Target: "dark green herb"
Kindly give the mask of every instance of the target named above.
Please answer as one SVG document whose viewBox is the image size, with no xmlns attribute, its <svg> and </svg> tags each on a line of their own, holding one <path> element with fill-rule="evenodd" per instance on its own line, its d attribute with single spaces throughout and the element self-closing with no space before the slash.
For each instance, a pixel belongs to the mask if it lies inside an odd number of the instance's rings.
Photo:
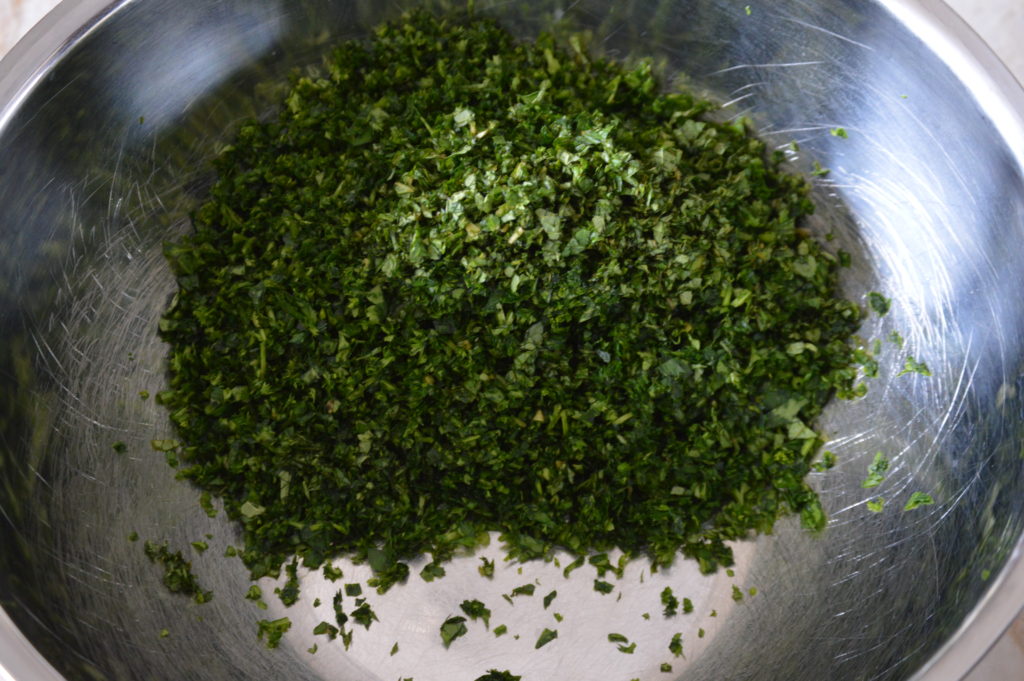
<svg viewBox="0 0 1024 681">
<path fill-rule="evenodd" d="M 474 681 L 521 681 L 522 677 L 514 675 L 508 671 L 500 671 L 491 669 L 484 675 L 478 678 Z"/>
<path fill-rule="evenodd" d="M 421 570 L 420 575 L 423 580 L 427 582 L 431 582 L 446 575 L 446 569 L 436 562 L 430 562 Z"/>
<path fill-rule="evenodd" d="M 353 597 L 358 597 L 362 595 L 362 589 L 360 583 L 348 583 L 344 585 L 344 592 L 346 596 Z"/>
<path fill-rule="evenodd" d="M 628 638 L 624 635 L 617 633 L 610 633 L 607 637 L 609 642 L 618 643 L 628 643 Z"/>
<path fill-rule="evenodd" d="M 673 636 L 668 646 L 669 651 L 676 657 L 680 657 L 683 656 L 683 652 L 682 633 L 675 633 Z"/>
<path fill-rule="evenodd" d="M 262 599 L 262 591 L 260 587 L 255 584 L 251 584 L 244 598 L 255 601 Z"/>
<path fill-rule="evenodd" d="M 134 542 L 138 541 L 139 537 L 138 532 L 133 530 L 129 533 L 127 537 L 128 541 L 133 542 Z"/>
<path fill-rule="evenodd" d="M 535 592 L 535 584 L 526 584 L 515 588 L 511 591 L 511 596 L 533 596 Z"/>
<path fill-rule="evenodd" d="M 275 593 L 280 599 L 285 606 L 290 606 L 297 602 L 300 594 L 300 586 L 297 573 L 298 563 L 294 560 L 286 566 L 286 571 L 287 579 L 281 587 L 275 588 Z"/>
<path fill-rule="evenodd" d="M 200 495 L 199 504 L 208 517 L 215 518 L 217 514 L 217 510 L 213 503 L 212 496 L 209 491 L 203 491 Z"/>
<path fill-rule="evenodd" d="M 454 640 L 468 633 L 467 627 L 465 626 L 466 618 L 459 616 L 449 616 L 440 627 L 440 635 L 445 648 L 448 648 Z"/>
<path fill-rule="evenodd" d="M 291 620 L 287 617 L 283 617 L 275 620 L 258 620 L 258 639 L 265 640 L 266 648 L 277 648 L 282 637 L 291 627 Z"/>
<path fill-rule="evenodd" d="M 495 637 L 499 637 L 507 633 L 507 626 L 503 624 L 496 627 L 493 631 Z"/>
<path fill-rule="evenodd" d="M 889 461 L 882 452 L 878 451 L 874 456 L 874 458 L 868 469 L 868 475 L 861 484 L 862 488 L 870 488 L 877 487 L 884 479 L 890 465 Z"/>
<path fill-rule="evenodd" d="M 397 641 L 393 644 L 393 645 L 390 652 L 390 656 L 393 656 L 399 652 L 399 645 Z"/>
<path fill-rule="evenodd" d="M 486 578 L 493 578 L 495 570 L 495 564 L 493 560 L 490 560 L 485 557 L 481 557 L 480 559 L 482 563 L 478 568 L 479 573 Z"/>
<path fill-rule="evenodd" d="M 473 620 L 482 619 L 486 628 L 489 628 L 489 620 L 492 612 L 479 600 L 474 599 L 472 600 L 464 600 L 460 605 L 461 610 L 469 617 Z"/>
<path fill-rule="evenodd" d="M 553 590 L 543 598 L 543 608 L 546 609 L 557 596 L 557 591 Z"/>
<path fill-rule="evenodd" d="M 927 494 L 920 492 L 913 492 L 904 507 L 904 511 L 908 511 L 913 510 L 921 506 L 930 505 L 934 504 L 934 498 Z"/>
<path fill-rule="evenodd" d="M 667 663 L 662 663 L 660 666 L 660 671 L 664 673 L 671 673 L 673 669 L 671 664 Z"/>
<path fill-rule="evenodd" d="M 705 634 L 705 630 L 703 628 L 699 628 L 698 631 L 698 638 L 704 638 Z"/>
<path fill-rule="evenodd" d="M 620 645 L 616 648 L 621 652 L 627 654 L 632 654 L 635 652 L 637 645 L 635 641 L 627 645 Z"/>
<path fill-rule="evenodd" d="M 351 612 L 351 616 L 352 620 L 368 629 L 374 621 L 379 621 L 376 615 L 369 604 L 364 601 L 361 604 L 358 599 L 356 609 Z"/>
<path fill-rule="evenodd" d="M 127 446 L 123 441 L 118 441 L 113 443 L 112 447 L 115 452 L 121 454 L 125 453 L 127 450 Z"/>
<path fill-rule="evenodd" d="M 673 593 L 671 587 L 665 587 L 661 593 L 660 598 L 664 608 L 663 613 L 665 617 L 670 617 L 676 615 L 679 607 L 679 600 Z"/>
<path fill-rule="evenodd" d="M 313 607 L 315 608 L 320 607 L 321 603 L 321 599 L 319 597 L 315 597 L 313 603 Z"/>
<path fill-rule="evenodd" d="M 563 614 L 555 612 L 557 613 L 553 613 L 553 617 L 556 621 L 560 623 L 564 620 Z"/>
<path fill-rule="evenodd" d="M 318 625 L 315 626 L 312 633 L 315 635 L 326 635 L 329 640 L 334 640 L 337 636 L 339 632 L 338 628 L 325 621 L 321 621 Z"/>
<path fill-rule="evenodd" d="M 345 631 L 345 626 L 349 618 L 343 609 L 343 598 L 342 591 L 338 590 L 333 598 L 333 607 L 336 622 L 341 631 Z"/>
<path fill-rule="evenodd" d="M 583 556 L 578 557 L 568 565 L 567 565 L 563 571 L 563 576 L 568 579 L 570 574 L 575 570 L 581 567 L 585 564 L 585 560 Z"/>
<path fill-rule="evenodd" d="M 694 608 L 692 601 L 689 598 L 685 597 L 682 600 L 682 610 L 684 614 L 688 614 L 693 612 Z"/>
<path fill-rule="evenodd" d="M 144 553 L 151 562 L 159 564 L 163 567 L 163 582 L 166 588 L 173 593 L 179 593 L 192 597 L 195 603 L 200 604 L 208 602 L 213 596 L 212 592 L 204 590 L 191 570 L 191 562 L 184 559 L 180 551 L 170 552 L 167 542 L 160 544 L 147 540 L 144 544 Z"/>
<path fill-rule="evenodd" d="M 149 391 L 145 390 L 143 390 L 138 393 L 141 400 L 145 400 L 149 399 L 150 395 Z"/>
<path fill-rule="evenodd" d="M 332 582 L 338 581 L 344 577 L 342 569 L 336 567 L 330 563 L 325 563 L 322 568 L 322 573 L 325 579 Z M 359 584 L 350 584 L 345 586 L 347 595 L 355 596 L 362 592 Z M 359 590 L 355 593 L 349 593 L 349 587 L 354 587 Z"/>
<path fill-rule="evenodd" d="M 293 554 L 311 568 L 338 554 L 371 564 L 378 593 L 408 578 L 406 560 L 429 553 L 438 564 L 498 531 L 511 558 L 536 559 L 560 546 L 579 555 L 618 548 L 668 565 L 681 551 L 708 571 L 733 560 L 727 541 L 770 530 L 779 515 L 797 510 L 811 527 L 824 526 L 824 514 L 805 478 L 822 437 L 810 427 L 831 395 L 856 396 L 850 339 L 860 320 L 856 305 L 836 297 L 837 261 L 797 226 L 813 209 L 804 179 L 781 173 L 782 153 L 770 153 L 742 121 L 722 124 L 704 116 L 714 107 L 685 93 L 664 94 L 648 61 L 626 68 L 578 49 L 562 52 L 551 37 L 520 44 L 488 20 L 439 18 L 418 11 L 377 30 L 369 43 L 347 42 L 333 49 L 318 72 L 296 76 L 275 118 L 244 122 L 214 164 L 218 174 L 188 236 L 165 249 L 179 288 L 159 334 L 169 345 L 170 389 L 160 395 L 181 440 L 153 442 L 182 461 L 179 475 L 224 501 L 225 513 L 243 527 L 243 559 L 253 578 L 276 575 Z"/>
<path fill-rule="evenodd" d="M 317 652 L 318 648 L 318 644 L 314 643 L 311 647 L 306 650 L 310 654 L 314 654 Z"/>
<path fill-rule="evenodd" d="M 818 472 L 823 472 L 832 468 L 834 468 L 837 462 L 836 455 L 832 452 L 828 450 L 822 451 L 821 459 L 813 464 L 812 469 Z"/>
<path fill-rule="evenodd" d="M 875 292 L 868 292 L 868 302 L 870 307 L 877 315 L 882 316 L 886 315 L 889 311 L 891 307 L 891 299 L 885 297 L 879 293 Z"/>
<path fill-rule="evenodd" d="M 614 585 L 608 582 L 598 579 L 594 579 L 594 590 L 600 593 L 605 594 L 611 593 L 614 589 Z"/>
<path fill-rule="evenodd" d="M 545 628 L 538 638 L 534 649 L 538 649 L 546 645 L 558 637 L 558 631 Z"/>
<path fill-rule="evenodd" d="M 744 597 L 742 590 L 738 586 L 734 585 L 732 587 L 732 599 L 737 602 L 742 601 Z"/>
<path fill-rule="evenodd" d="M 904 368 L 896 375 L 899 376 L 910 373 L 916 373 L 925 376 L 933 376 L 927 365 L 923 362 L 919 362 L 909 355 L 905 361 Z"/>
</svg>

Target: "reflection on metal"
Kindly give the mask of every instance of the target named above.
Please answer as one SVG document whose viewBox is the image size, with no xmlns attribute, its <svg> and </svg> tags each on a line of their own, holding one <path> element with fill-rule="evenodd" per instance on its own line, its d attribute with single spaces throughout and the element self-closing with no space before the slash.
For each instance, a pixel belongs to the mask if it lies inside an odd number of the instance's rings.
<svg viewBox="0 0 1024 681">
<path fill-rule="evenodd" d="M 338 585 L 303 572 L 303 599 L 284 610 L 266 583 L 268 612 L 243 599 L 248 583 L 241 563 L 221 557 L 238 532 L 222 518 L 209 518 L 148 442 L 170 434 L 164 413 L 140 391 L 157 394 L 165 376 L 155 322 L 175 286 L 161 253 L 162 243 L 187 229 L 187 216 L 209 180 L 207 161 L 239 119 L 265 112 L 289 69 L 314 63 L 329 39 L 358 36 L 398 9 L 385 3 L 252 0 L 142 0 L 112 4 L 87 0 L 62 6 L 0 66 L 0 606 L 0 677 L 25 681 L 67 679 L 335 679 L 473 679 L 491 667 L 508 668 L 528 679 L 894 679 L 948 681 L 964 674 L 1024 602 L 1021 538 L 1024 527 L 1022 288 L 1024 276 L 1024 95 L 937 1 L 777 0 L 744 13 L 743 2 L 707 1 L 476 3 L 522 36 L 534 34 L 555 16 L 594 32 L 597 45 L 613 56 L 654 55 L 682 82 L 729 105 L 722 116 L 749 115 L 776 149 L 799 141 L 800 152 L 788 152 L 794 167 L 808 173 L 816 160 L 832 172 L 814 180 L 815 230 L 855 256 L 843 286 L 856 299 L 875 289 L 895 299 L 890 316 L 866 320 L 863 336 L 882 339 L 882 373 L 861 401 L 834 405 L 822 421 L 841 464 L 814 478 L 832 520 L 824 536 L 810 537 L 788 520 L 773 535 L 737 545 L 737 574 L 702 577 L 685 562 L 655 575 L 637 562 L 615 586 L 622 599 L 593 592 L 590 567 L 566 580 L 552 564 L 500 565 L 493 583 L 476 575 L 477 557 L 458 559 L 439 582 L 418 580 L 371 599 L 381 621 L 356 633 L 351 651 L 321 639 L 317 655 L 308 654 L 315 623 L 331 619 L 330 601 Z M 127 537 L 131 531 L 183 548 L 210 532 L 210 550 L 192 560 L 215 599 L 198 607 L 164 592 L 157 571 Z M 444 652 L 436 629 L 467 598 L 481 598 L 511 633 L 499 639 L 479 627 Z M 288 615 L 295 623 L 278 650 L 266 651 L 255 638 L 255 621 Z M 657 596 L 665 585 L 694 601 L 695 613 L 665 620 Z M 894 462 L 888 480 L 873 491 L 860 488 L 866 466 L 877 450 Z M 928 362 L 934 377 L 896 376 L 908 353 Z M 507 605 L 499 595 L 533 579 L 541 582 L 535 597 Z M 929 491 L 939 503 L 904 514 L 900 508 L 913 491 Z M 615 631 L 639 643 L 634 655 L 622 655 L 605 637 Z M 538 652 L 532 646 L 543 628 L 559 628 L 559 639 Z M 686 658 L 673 659 L 666 646 L 675 632 L 683 632 Z M 737 605 L 730 597 L 733 585 L 760 590 Z M 342 563 L 348 582 L 366 578 L 365 568 Z M 882 514 L 865 507 L 877 495 L 888 501 Z M 903 348 L 885 340 L 894 329 L 907 339 Z M 539 601 L 552 589 L 560 594 L 546 611 Z M 849 139 L 828 134 L 842 125 Z"/>
</svg>

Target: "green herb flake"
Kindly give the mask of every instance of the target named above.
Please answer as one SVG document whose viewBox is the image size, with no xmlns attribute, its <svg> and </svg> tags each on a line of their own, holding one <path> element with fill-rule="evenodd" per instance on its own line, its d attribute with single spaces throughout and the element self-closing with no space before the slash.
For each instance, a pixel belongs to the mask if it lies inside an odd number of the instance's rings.
<svg viewBox="0 0 1024 681">
<path fill-rule="evenodd" d="M 883 510 L 885 501 L 883 497 L 878 497 L 872 500 L 869 500 L 865 503 L 868 510 L 874 513 L 881 513 Z"/>
<path fill-rule="evenodd" d="M 445 648 L 448 648 L 454 640 L 469 632 L 465 624 L 467 618 L 459 616 L 449 616 L 440 627 L 440 635 Z"/>
<path fill-rule="evenodd" d="M 472 620 L 481 619 L 484 623 L 486 628 L 489 628 L 489 623 L 491 612 L 481 601 L 475 599 L 471 600 L 464 600 L 460 605 L 461 610 Z"/>
<path fill-rule="evenodd" d="M 117 453 L 122 454 L 126 452 L 128 448 L 126 444 L 122 441 L 117 441 L 112 444 L 112 449 Z"/>
<path fill-rule="evenodd" d="M 543 608 L 547 609 L 551 603 L 557 596 L 557 591 L 553 590 L 544 597 L 543 602 Z"/>
<path fill-rule="evenodd" d="M 744 596 L 743 592 L 737 585 L 732 585 L 731 592 L 732 590 L 732 596 L 731 596 L 734 601 L 739 602 L 743 600 Z"/>
<path fill-rule="evenodd" d="M 838 127 L 830 129 L 830 134 L 835 137 L 843 138 L 844 139 L 848 138 L 848 134 L 844 127 Z"/>
<path fill-rule="evenodd" d="M 558 637 L 558 631 L 545 628 L 539 636 L 535 645 L 535 649 L 539 649 L 546 645 Z"/>
<path fill-rule="evenodd" d="M 170 552 L 167 542 L 160 544 L 147 540 L 144 544 L 144 553 L 151 562 L 161 565 L 164 571 L 163 578 L 164 585 L 171 593 L 178 593 L 192 597 L 193 601 L 198 604 L 202 604 L 211 600 L 213 596 L 212 592 L 203 589 L 198 580 L 191 570 L 191 562 L 185 560 L 180 551 Z"/>
<path fill-rule="evenodd" d="M 482 564 L 477 568 L 480 575 L 489 579 L 493 578 L 495 571 L 495 561 L 482 556 L 480 560 Z"/>
<path fill-rule="evenodd" d="M 910 373 L 916 373 L 928 377 L 933 376 L 928 366 L 922 361 L 915 360 L 912 356 L 908 356 L 905 361 L 904 368 L 896 375 L 899 376 Z"/>
<path fill-rule="evenodd" d="M 170 634 L 169 629 L 164 628 L 159 631 L 158 636 L 159 634 L 159 638 L 165 638 L 169 637 Z"/>
<path fill-rule="evenodd" d="M 499 637 L 507 633 L 508 630 L 506 625 L 502 624 L 495 627 L 493 631 L 495 637 Z"/>
<path fill-rule="evenodd" d="M 560 613 L 555 612 L 557 613 L 553 613 L 553 617 L 556 621 L 560 623 L 564 620 L 564 616 Z"/>
<path fill-rule="evenodd" d="M 672 665 L 669 663 L 662 663 L 660 666 L 660 671 L 664 673 L 671 673 L 673 670 Z"/>
<path fill-rule="evenodd" d="M 258 620 L 258 639 L 264 640 L 267 648 L 277 648 L 283 635 L 291 628 L 291 620 L 287 617 L 283 617 L 275 620 Z"/>
<path fill-rule="evenodd" d="M 330 563 L 325 563 L 322 568 L 322 573 L 325 579 L 331 582 L 335 582 L 343 578 L 344 576 L 342 569 L 336 567 Z M 361 587 L 357 584 L 346 585 L 346 594 L 354 596 L 361 594 Z M 354 587 L 359 590 L 355 593 L 349 593 L 349 587 Z"/>
<path fill-rule="evenodd" d="M 575 570 L 585 565 L 585 558 L 581 556 L 573 560 L 569 565 L 564 568 L 563 572 L 563 576 L 568 579 L 571 573 Z"/>
<path fill-rule="evenodd" d="M 139 536 L 138 532 L 133 530 L 128 534 L 127 538 L 129 542 L 134 542 L 138 541 L 139 537 Z"/>
<path fill-rule="evenodd" d="M 879 293 L 875 292 L 869 292 L 867 297 L 869 306 L 878 316 L 884 316 L 891 310 L 891 299 L 885 297 Z"/>
<path fill-rule="evenodd" d="M 210 547 L 206 541 L 195 541 L 190 544 L 196 552 L 201 554 L 206 551 Z"/>
<path fill-rule="evenodd" d="M 692 613 L 694 609 L 694 606 L 690 598 L 684 597 L 682 600 L 682 613 L 687 614 Z"/>
<path fill-rule="evenodd" d="M 358 597 L 362 595 L 362 589 L 360 583 L 346 583 L 344 586 L 344 592 L 346 596 L 353 597 Z"/>
<path fill-rule="evenodd" d="M 393 644 L 393 645 L 390 651 L 390 656 L 392 656 L 396 655 L 399 651 L 399 645 L 397 641 Z"/>
<path fill-rule="evenodd" d="M 598 579 L 594 579 L 594 590 L 598 592 L 603 594 L 607 594 L 611 593 L 614 589 L 614 585 L 608 582 Z"/>
<path fill-rule="evenodd" d="M 316 625 L 312 631 L 313 635 L 323 635 L 327 636 L 329 640 L 333 640 L 338 636 L 339 628 L 325 621 L 322 621 Z"/>
<path fill-rule="evenodd" d="M 910 511 L 923 506 L 935 504 L 933 497 L 928 494 L 921 492 L 913 492 L 904 507 L 904 511 Z"/>
<path fill-rule="evenodd" d="M 436 562 L 429 562 L 420 572 L 420 577 L 426 582 L 430 582 L 443 577 L 446 575 L 446 569 Z"/>
<path fill-rule="evenodd" d="M 515 588 L 512 590 L 511 595 L 512 597 L 521 596 L 533 596 L 535 592 L 535 584 L 526 584 Z"/>
<path fill-rule="evenodd" d="M 874 459 L 868 468 L 868 476 L 861 482 L 861 487 L 866 489 L 876 487 L 883 481 L 890 466 L 890 462 L 880 450 L 874 455 Z"/>
<path fill-rule="evenodd" d="M 670 617 L 677 614 L 679 606 L 679 601 L 673 593 L 671 587 L 665 587 L 660 596 L 662 605 L 664 606 L 663 613 L 665 617 Z"/>
<path fill-rule="evenodd" d="M 491 669 L 484 675 L 479 677 L 474 681 L 521 681 L 522 677 L 521 676 L 513 675 L 509 670 L 501 671 Z"/>
<path fill-rule="evenodd" d="M 683 651 L 682 633 L 675 633 L 672 638 L 668 646 L 669 651 L 676 657 L 680 657 L 684 656 Z"/>
</svg>

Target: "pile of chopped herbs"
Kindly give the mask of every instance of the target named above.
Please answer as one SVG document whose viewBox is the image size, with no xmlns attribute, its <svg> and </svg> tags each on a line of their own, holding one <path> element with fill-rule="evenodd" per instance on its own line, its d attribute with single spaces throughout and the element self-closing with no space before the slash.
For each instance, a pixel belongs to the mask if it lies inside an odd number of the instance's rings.
<svg viewBox="0 0 1024 681">
<path fill-rule="evenodd" d="M 244 560 L 254 576 L 273 575 L 294 554 L 313 567 L 338 554 L 369 561 L 385 587 L 409 574 L 403 561 L 429 552 L 438 564 L 497 530 L 514 560 L 546 556 L 555 546 L 583 555 L 616 547 L 665 565 L 681 552 L 709 571 L 732 560 L 726 541 L 770 530 L 781 514 L 799 511 L 811 527 L 825 522 L 816 495 L 804 480 L 822 440 L 811 425 L 831 396 L 855 393 L 853 334 L 860 319 L 857 306 L 836 296 L 837 262 L 799 224 L 813 209 L 804 180 L 780 170 L 781 153 L 769 153 L 744 122 L 711 121 L 712 105 L 683 92 L 664 93 L 646 61 L 629 67 L 590 56 L 582 40 L 519 42 L 489 20 L 412 14 L 378 29 L 370 41 L 339 44 L 315 75 L 296 76 L 276 118 L 245 123 L 215 162 L 217 177 L 189 235 L 166 250 L 180 289 L 159 327 L 169 349 L 170 389 L 160 395 L 179 434 L 179 474 L 222 501 L 228 516 L 244 525 Z"/>
</svg>

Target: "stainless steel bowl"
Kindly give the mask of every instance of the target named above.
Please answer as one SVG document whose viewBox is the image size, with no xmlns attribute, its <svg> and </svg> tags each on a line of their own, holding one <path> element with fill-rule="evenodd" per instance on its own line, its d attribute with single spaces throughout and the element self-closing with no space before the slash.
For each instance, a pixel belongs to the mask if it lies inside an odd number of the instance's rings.
<svg viewBox="0 0 1024 681">
<path fill-rule="evenodd" d="M 325 42 L 357 36 L 402 9 L 394 2 L 306 0 L 83 0 L 63 3 L 0 63 L 0 599 L 0 679 L 41 681 L 57 679 L 288 679 L 468 681 L 492 667 L 511 669 L 528 681 L 603 679 L 955 680 L 965 674 L 1024 604 L 1024 303 L 1024 94 L 1001 65 L 938 0 L 777 0 L 746 3 L 735 0 L 477 2 L 524 38 L 557 21 L 592 30 L 609 55 L 653 55 L 684 83 L 726 104 L 725 115 L 749 115 L 773 146 L 799 142 L 792 167 L 809 173 L 815 160 L 832 172 L 813 181 L 819 210 L 812 227 L 855 255 L 843 287 L 858 300 L 874 289 L 893 298 L 891 314 L 866 321 L 863 336 L 881 339 L 882 374 L 861 401 L 833 405 L 823 421 L 840 466 L 813 478 L 831 518 L 824 536 L 808 536 L 789 518 L 771 536 L 737 544 L 737 573 L 702 577 L 686 562 L 655 575 L 634 563 L 620 583 L 621 602 L 592 592 L 589 577 L 565 580 L 552 564 L 502 565 L 493 584 L 475 575 L 476 557 L 458 559 L 439 583 L 418 579 L 373 600 L 381 622 L 357 634 L 350 652 L 321 640 L 317 654 L 306 652 L 335 587 L 315 574 L 302 574 L 304 600 L 287 611 L 270 595 L 266 613 L 242 597 L 248 585 L 241 563 L 220 556 L 238 534 L 225 520 L 207 517 L 148 442 L 170 433 L 164 414 L 139 391 L 158 392 L 165 377 L 155 323 L 174 287 L 160 244 L 181 232 L 210 175 L 205 164 L 239 119 L 266 111 L 282 74 L 316 62 Z M 211 550 L 193 557 L 196 572 L 215 592 L 214 602 L 198 607 L 162 589 L 159 571 L 127 537 L 131 531 L 184 548 L 209 532 Z M 520 639 L 476 629 L 446 652 L 436 630 L 464 597 L 483 599 Z M 536 635 L 554 620 L 536 601 L 507 606 L 498 594 L 533 578 L 560 593 L 551 610 L 564 614 L 558 641 L 535 652 Z M 287 615 L 295 623 L 279 649 L 267 651 L 255 637 L 255 620 Z M 666 584 L 695 601 L 694 614 L 662 619 L 657 594 Z M 894 461 L 888 480 L 873 491 L 860 488 L 866 467 L 877 450 Z M 934 376 L 897 375 L 908 353 L 929 363 Z M 635 655 L 622 655 L 604 637 L 617 630 L 639 643 Z M 931 493 L 937 504 L 905 513 L 901 507 L 913 490 Z M 665 646 L 675 631 L 683 632 L 686 658 L 672 659 Z M 737 604 L 730 597 L 733 584 L 760 590 Z M 366 569 L 345 564 L 346 581 L 366 578 Z M 865 507 L 877 495 L 888 501 L 882 514 Z M 906 339 L 905 348 L 884 340 L 895 329 Z M 125 455 L 112 451 L 115 440 L 129 444 Z M 829 134 L 841 125 L 849 139 Z"/>
</svg>

